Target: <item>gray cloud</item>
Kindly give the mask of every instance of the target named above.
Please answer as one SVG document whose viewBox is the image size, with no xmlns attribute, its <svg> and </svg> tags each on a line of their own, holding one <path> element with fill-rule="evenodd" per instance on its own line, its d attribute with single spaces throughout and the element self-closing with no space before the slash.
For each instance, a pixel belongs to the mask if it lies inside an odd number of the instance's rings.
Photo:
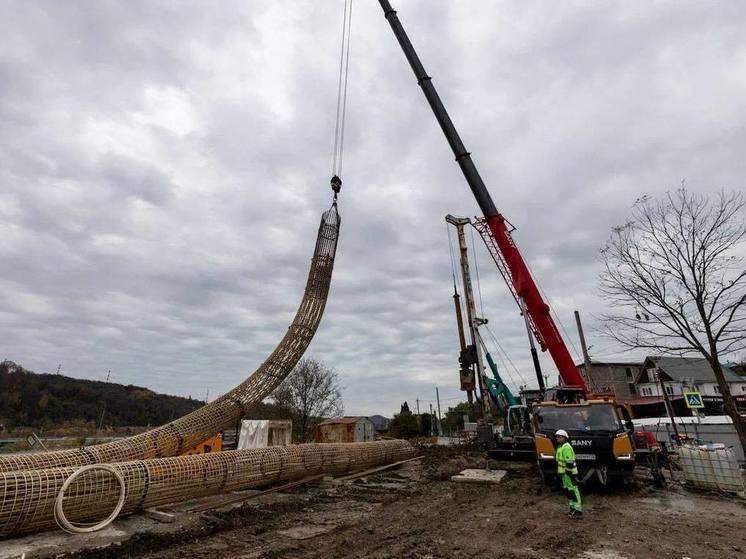
<svg viewBox="0 0 746 559">
<path fill-rule="evenodd" d="M 114 381 L 141 384 L 170 393 L 214 396 L 234 385 L 260 363 L 286 329 L 301 296 L 320 212 L 328 205 L 341 2 L 223 2 L 218 9 L 203 3 L 87 2 L 72 4 L 40 1 L 0 5 L 0 120 L 0 280 L 1 354 L 39 371 L 54 371 L 58 363 L 72 376 L 103 379 L 110 368 Z M 502 212 L 519 228 L 514 235 L 576 346 L 572 310 L 581 309 L 596 357 L 618 356 L 619 348 L 598 337 L 593 316 L 604 309 L 595 291 L 598 252 L 612 225 L 623 222 L 635 197 L 676 187 L 682 177 L 698 192 L 743 188 L 746 100 L 746 9 L 737 1 L 717 5 L 631 2 L 622 4 L 399 1 L 400 15 Z M 393 413 L 403 400 L 432 400 L 437 383 L 446 405 L 458 401 L 456 343 L 445 213 L 473 215 L 477 208 L 376 2 L 355 3 L 349 112 L 341 209 L 343 222 L 337 269 L 325 319 L 309 353 L 341 372 L 348 413 Z M 516 367 L 493 350 L 513 386 L 532 380 L 523 323 L 506 288 L 476 238 L 482 300 L 492 331 Z"/>
</svg>

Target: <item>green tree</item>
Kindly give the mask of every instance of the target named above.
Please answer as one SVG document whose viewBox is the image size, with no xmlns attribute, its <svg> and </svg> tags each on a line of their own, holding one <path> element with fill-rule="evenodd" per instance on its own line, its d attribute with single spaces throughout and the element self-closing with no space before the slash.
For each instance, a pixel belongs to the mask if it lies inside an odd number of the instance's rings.
<svg viewBox="0 0 746 559">
<path fill-rule="evenodd" d="M 420 433 L 420 428 L 416 417 L 410 413 L 401 413 L 399 414 L 395 414 L 389 425 L 389 435 L 395 438 L 407 439 L 418 436 Z"/>
<path fill-rule="evenodd" d="M 467 402 L 463 402 L 449 408 L 446 412 L 443 421 L 444 432 L 446 432 L 452 435 L 464 429 L 464 415 L 468 416 L 469 421 L 476 421 L 475 414 L 471 406 Z"/>
</svg>

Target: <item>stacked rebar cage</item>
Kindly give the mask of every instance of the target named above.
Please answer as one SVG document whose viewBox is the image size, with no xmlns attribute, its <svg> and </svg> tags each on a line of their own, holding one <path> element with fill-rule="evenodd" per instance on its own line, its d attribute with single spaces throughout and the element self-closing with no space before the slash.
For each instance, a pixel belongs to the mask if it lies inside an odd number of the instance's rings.
<svg viewBox="0 0 746 559">
<path fill-rule="evenodd" d="M 0 485 L 3 489 L 0 513 L 0 536 L 32 532 L 52 527 L 61 519 L 55 512 L 56 503 L 64 513 L 66 521 L 76 526 L 99 522 L 115 510 L 120 499 L 122 504 L 118 514 L 127 514 L 140 509 L 210 495 L 285 482 L 323 473 L 337 475 L 406 459 L 414 455 L 414 448 L 407 441 L 386 440 L 364 443 L 291 445 L 115 463 L 86 470 L 70 467 L 0 473 Z M 63 484 L 77 472 L 81 473 L 73 478 L 61 495 Z"/>
</svg>

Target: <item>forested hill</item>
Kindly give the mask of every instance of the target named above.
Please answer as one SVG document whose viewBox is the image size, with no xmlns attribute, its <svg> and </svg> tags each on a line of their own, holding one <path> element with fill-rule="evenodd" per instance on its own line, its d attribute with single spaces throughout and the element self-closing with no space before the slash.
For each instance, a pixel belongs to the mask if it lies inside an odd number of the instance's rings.
<svg viewBox="0 0 746 559">
<path fill-rule="evenodd" d="M 136 386 L 77 379 L 55 374 L 36 374 L 21 367 L 10 361 L 0 362 L 0 422 L 7 427 L 21 426 L 46 427 L 58 426 L 66 422 L 78 420 L 99 422 L 105 405 L 104 426 L 134 426 L 159 425 L 181 416 L 201 406 L 203 402 L 194 399 L 158 394 L 146 388 Z"/>
</svg>

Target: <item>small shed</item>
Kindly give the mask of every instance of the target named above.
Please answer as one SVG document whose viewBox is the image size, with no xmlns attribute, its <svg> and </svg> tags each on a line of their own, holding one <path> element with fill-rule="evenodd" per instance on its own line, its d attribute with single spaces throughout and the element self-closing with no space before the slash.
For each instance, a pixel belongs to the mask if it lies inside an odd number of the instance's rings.
<svg viewBox="0 0 746 559">
<path fill-rule="evenodd" d="M 322 443 L 347 443 L 372 441 L 375 437 L 375 427 L 372 421 L 367 417 L 356 416 L 352 417 L 332 418 L 319 423 L 316 429 L 316 441 Z"/>
</svg>

